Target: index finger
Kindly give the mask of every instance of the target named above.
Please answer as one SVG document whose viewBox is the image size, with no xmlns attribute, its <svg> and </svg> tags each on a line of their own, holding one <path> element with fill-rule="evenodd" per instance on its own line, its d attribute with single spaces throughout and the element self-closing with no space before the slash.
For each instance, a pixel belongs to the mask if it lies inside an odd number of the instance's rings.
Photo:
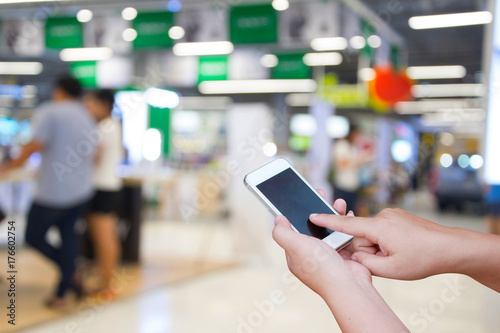
<svg viewBox="0 0 500 333">
<path fill-rule="evenodd" d="M 330 214 L 310 214 L 310 221 L 319 226 L 327 228 L 336 231 L 342 232 L 350 235 L 367 239 L 375 243 L 378 243 L 378 229 L 372 218 L 357 217 L 351 216 L 342 216 Z"/>
</svg>

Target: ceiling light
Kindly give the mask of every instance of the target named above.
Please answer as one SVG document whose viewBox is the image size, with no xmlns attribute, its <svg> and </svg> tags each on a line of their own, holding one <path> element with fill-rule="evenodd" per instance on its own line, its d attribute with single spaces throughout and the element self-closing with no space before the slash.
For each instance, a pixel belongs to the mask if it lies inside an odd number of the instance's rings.
<svg viewBox="0 0 500 333">
<path fill-rule="evenodd" d="M 289 8 L 289 1 L 287 0 L 273 0 L 272 3 L 273 8 L 278 11 L 283 11 Z"/>
<path fill-rule="evenodd" d="M 42 63 L 38 62 L 0 62 L 0 75 L 38 75 L 43 71 L 43 67 Z"/>
<path fill-rule="evenodd" d="M 367 40 L 368 45 L 372 48 L 378 48 L 380 47 L 382 43 L 382 38 L 377 35 L 372 35 L 368 37 Z"/>
<path fill-rule="evenodd" d="M 342 37 L 325 37 L 321 38 L 315 38 L 311 40 L 310 45 L 313 50 L 318 51 L 330 51 L 343 50 L 347 48 L 348 44 L 346 39 Z"/>
<path fill-rule="evenodd" d="M 468 167 L 470 163 L 470 159 L 468 155 L 463 154 L 459 156 L 457 160 L 458 164 L 461 168 L 466 168 Z"/>
<path fill-rule="evenodd" d="M 463 78 L 466 74 L 466 70 L 464 66 L 456 65 L 450 66 L 414 66 L 406 68 L 406 73 L 408 77 L 415 80 L 424 79 L 440 79 Z"/>
<path fill-rule="evenodd" d="M 330 138 L 343 138 L 347 136 L 349 132 L 349 121 L 346 117 L 342 116 L 332 115 L 334 116 L 329 116 L 326 122 L 326 129 L 327 133 Z"/>
<path fill-rule="evenodd" d="M 121 13 L 123 19 L 128 21 L 133 20 L 135 19 L 138 13 L 136 9 L 132 7 L 128 7 L 124 9 L 123 8 L 122 15 Z"/>
<path fill-rule="evenodd" d="M 442 154 L 440 158 L 440 164 L 445 168 L 446 168 L 450 167 L 453 163 L 453 159 L 451 155 L 449 154 Z"/>
<path fill-rule="evenodd" d="M 342 55 L 337 52 L 327 52 L 325 53 L 308 53 L 304 55 L 303 60 L 306 65 L 311 66 L 329 66 L 338 65 L 342 63 Z"/>
<path fill-rule="evenodd" d="M 358 71 L 358 78 L 363 81 L 370 81 L 375 79 L 376 75 L 376 73 L 374 69 L 370 68 L 363 68 Z"/>
<path fill-rule="evenodd" d="M 315 81 L 311 79 L 284 79 L 280 80 L 276 79 L 264 79 L 262 80 L 232 80 L 210 81 L 204 81 L 200 83 L 198 87 L 200 92 L 204 94 L 235 94 L 258 93 L 276 93 L 299 92 L 314 92 L 317 86 Z"/>
<path fill-rule="evenodd" d="M 316 120 L 313 115 L 309 114 L 294 114 L 290 119 L 290 132 L 295 135 L 307 137 L 312 137 L 316 133 L 317 129 L 317 124 Z"/>
<path fill-rule="evenodd" d="M 279 61 L 277 56 L 273 54 L 265 54 L 260 58 L 260 62 L 264 67 L 271 68 L 277 66 L 277 65 Z"/>
<path fill-rule="evenodd" d="M 169 29 L 168 34 L 170 38 L 176 40 L 180 39 L 185 36 L 185 31 L 182 27 L 178 26 L 174 26 Z"/>
<path fill-rule="evenodd" d="M 106 47 L 90 47 L 88 48 L 70 48 L 64 49 L 60 51 L 60 59 L 67 62 L 86 61 L 91 61 L 106 60 L 111 58 L 113 54 L 113 49 Z"/>
<path fill-rule="evenodd" d="M 285 101 L 287 105 L 294 107 L 307 107 L 311 105 L 314 97 L 314 95 L 309 93 L 297 93 L 295 94 L 289 94 L 285 97 Z"/>
<path fill-rule="evenodd" d="M 483 166 L 484 162 L 483 156 L 475 154 L 470 157 L 470 166 L 474 169 L 479 169 Z"/>
<path fill-rule="evenodd" d="M 146 103 L 154 107 L 159 108 L 167 108 L 171 109 L 177 107 L 180 102 L 180 98 L 178 94 L 172 91 L 163 89 L 155 88 L 148 88 L 144 93 L 144 99 Z"/>
<path fill-rule="evenodd" d="M 415 98 L 425 98 L 448 97 L 479 97 L 484 96 L 485 90 L 485 86 L 482 84 L 433 84 L 431 85 L 416 85 L 412 86 L 411 90 L 412 94 Z"/>
<path fill-rule="evenodd" d="M 272 157 L 276 155 L 278 150 L 276 144 L 273 142 L 268 142 L 264 144 L 262 148 L 263 152 L 264 155 L 268 157 Z"/>
<path fill-rule="evenodd" d="M 468 111 L 457 109 L 452 112 L 447 112 L 429 113 L 422 116 L 421 120 L 423 125 L 428 126 L 447 126 L 460 124 L 464 124 L 479 123 L 484 121 L 486 115 L 483 110 L 475 111 Z"/>
<path fill-rule="evenodd" d="M 366 42 L 364 38 L 361 36 L 353 36 L 349 41 L 350 44 L 352 48 L 357 49 L 361 49 L 365 47 L 366 46 Z"/>
<path fill-rule="evenodd" d="M 425 29 L 441 28 L 463 26 L 485 24 L 492 23 L 492 14 L 487 11 L 481 11 L 477 12 L 458 13 L 438 15 L 420 16 L 411 17 L 408 22 L 408 23 L 411 28 L 416 30 Z"/>
<path fill-rule="evenodd" d="M 452 146 L 455 142 L 455 137 L 452 133 L 446 132 L 444 132 L 440 134 L 439 139 L 442 145 L 449 147 Z"/>
<path fill-rule="evenodd" d="M 175 44 L 173 48 L 173 53 L 178 56 L 189 56 L 208 55 L 212 55 L 229 54 L 233 52 L 234 48 L 233 44 L 228 41 L 220 41 L 218 42 L 201 42 L 179 43 Z"/>
<path fill-rule="evenodd" d="M 0 0 L 0 5 L 5 4 L 10 4 L 27 3 L 46 2 L 51 2 L 60 1 L 62 0 Z M 67 0 L 64 2 L 68 1 L 70 0 Z"/>
<path fill-rule="evenodd" d="M 232 99 L 228 97 L 210 96 L 212 97 L 202 96 L 183 96 L 181 100 L 181 104 L 180 108 L 184 110 L 194 109 L 195 110 L 227 110 L 229 106 L 232 102 Z"/>
<path fill-rule="evenodd" d="M 132 28 L 128 28 L 123 31 L 122 36 L 123 40 L 128 41 L 126 42 L 131 42 L 137 38 L 138 34 L 136 30 Z"/>
<path fill-rule="evenodd" d="M 481 101 L 478 99 L 438 99 L 434 100 L 409 101 L 399 102 L 395 104 L 394 108 L 397 113 L 404 114 L 419 114 L 433 112 L 446 109 L 451 110 L 463 109 L 472 108 L 476 108 L 480 107 Z"/>
<path fill-rule="evenodd" d="M 89 22 L 93 17 L 93 12 L 90 10 L 86 9 L 82 9 L 77 13 L 76 17 L 79 22 L 84 23 Z"/>
</svg>

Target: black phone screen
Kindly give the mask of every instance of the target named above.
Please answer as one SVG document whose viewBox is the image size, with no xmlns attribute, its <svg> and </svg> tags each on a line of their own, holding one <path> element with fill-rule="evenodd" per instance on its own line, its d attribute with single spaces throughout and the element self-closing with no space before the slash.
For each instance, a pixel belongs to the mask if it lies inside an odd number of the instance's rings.
<svg viewBox="0 0 500 333">
<path fill-rule="evenodd" d="M 292 169 L 289 168 L 256 186 L 267 198 L 290 222 L 299 232 L 311 236 L 322 239 L 326 237 L 334 231 L 321 227 L 315 225 L 308 220 L 311 213 L 333 214 L 334 212 L 315 194 Z"/>
</svg>

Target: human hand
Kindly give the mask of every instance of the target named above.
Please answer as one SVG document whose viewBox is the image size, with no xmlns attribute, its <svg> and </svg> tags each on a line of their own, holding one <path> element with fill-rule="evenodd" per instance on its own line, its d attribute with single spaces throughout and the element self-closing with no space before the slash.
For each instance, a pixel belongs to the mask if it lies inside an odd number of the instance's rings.
<svg viewBox="0 0 500 333">
<path fill-rule="evenodd" d="M 301 234 L 293 230 L 289 221 L 283 216 L 278 216 L 275 220 L 275 227 L 273 233 L 273 238 L 285 251 L 288 266 L 291 272 L 310 288 L 324 298 L 337 286 L 359 282 L 363 284 L 367 283 L 371 284 L 371 275 L 368 269 L 362 265 L 356 262 L 351 260 L 352 248 L 347 248 L 338 252 L 321 240 L 316 238 Z M 336 210 L 341 214 L 345 214 L 346 208 L 345 200 L 339 199 L 333 205 Z M 324 196 L 324 192 L 318 189 L 318 191 Z M 355 216 L 350 212 L 350 216 Z"/>
<path fill-rule="evenodd" d="M 420 279 L 436 274 L 453 272 L 456 262 L 455 253 L 465 251 L 456 245 L 460 243 L 453 228 L 448 228 L 416 216 L 399 209 L 385 209 L 373 218 L 364 218 L 349 216 L 345 217 L 325 214 L 311 215 L 310 219 L 314 224 L 355 236 L 352 245 L 353 253 L 351 259 L 360 263 L 369 269 L 372 274 L 383 277 L 406 280 Z"/>
<path fill-rule="evenodd" d="M 360 263 L 350 260 L 354 248 L 350 247 L 342 250 L 338 253 L 322 240 L 299 233 L 293 230 L 288 220 L 283 216 L 278 216 L 275 220 L 275 227 L 273 231 L 273 237 L 280 246 L 284 249 L 290 271 L 311 289 L 322 297 L 330 308 L 343 332 L 373 332 L 374 327 L 381 332 L 409 332 L 403 324 L 392 311 L 375 289 L 372 283 L 370 271 Z M 346 204 L 344 200 L 338 199 L 332 206 L 341 214 L 345 214 Z M 372 243 L 360 238 L 360 244 L 367 246 Z M 349 211 L 348 218 L 354 218 L 354 214 Z M 323 196 L 325 192 L 318 190 Z"/>
</svg>

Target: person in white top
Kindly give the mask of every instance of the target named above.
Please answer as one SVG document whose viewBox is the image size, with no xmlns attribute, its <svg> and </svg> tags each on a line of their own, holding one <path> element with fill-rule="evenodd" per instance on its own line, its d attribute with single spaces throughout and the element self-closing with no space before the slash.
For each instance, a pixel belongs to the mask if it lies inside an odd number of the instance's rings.
<svg viewBox="0 0 500 333">
<path fill-rule="evenodd" d="M 117 174 L 117 168 L 123 158 L 123 152 L 121 126 L 120 122 L 112 117 L 111 113 L 114 105 L 114 95 L 113 91 L 106 89 L 90 92 L 86 97 L 86 107 L 98 122 L 98 133 L 99 143 L 95 161 L 95 168 L 93 176 L 93 181 L 96 191 L 90 205 L 88 216 L 88 224 L 96 258 L 98 262 L 102 285 L 98 292 L 105 293 L 108 299 L 114 296 L 109 287 L 113 271 L 118 264 L 121 253 L 120 244 L 116 229 L 117 225 L 117 214 L 120 203 L 120 196 L 122 185 L 122 180 Z"/>
<path fill-rule="evenodd" d="M 371 157 L 357 148 L 356 141 L 362 136 L 356 125 L 351 124 L 349 134 L 345 137 L 347 138 L 336 141 L 334 145 L 333 159 L 334 167 L 334 195 L 335 199 L 343 198 L 347 204 L 348 210 L 355 210 L 358 196 L 358 191 L 360 187 L 360 167 L 370 161 Z"/>
</svg>

